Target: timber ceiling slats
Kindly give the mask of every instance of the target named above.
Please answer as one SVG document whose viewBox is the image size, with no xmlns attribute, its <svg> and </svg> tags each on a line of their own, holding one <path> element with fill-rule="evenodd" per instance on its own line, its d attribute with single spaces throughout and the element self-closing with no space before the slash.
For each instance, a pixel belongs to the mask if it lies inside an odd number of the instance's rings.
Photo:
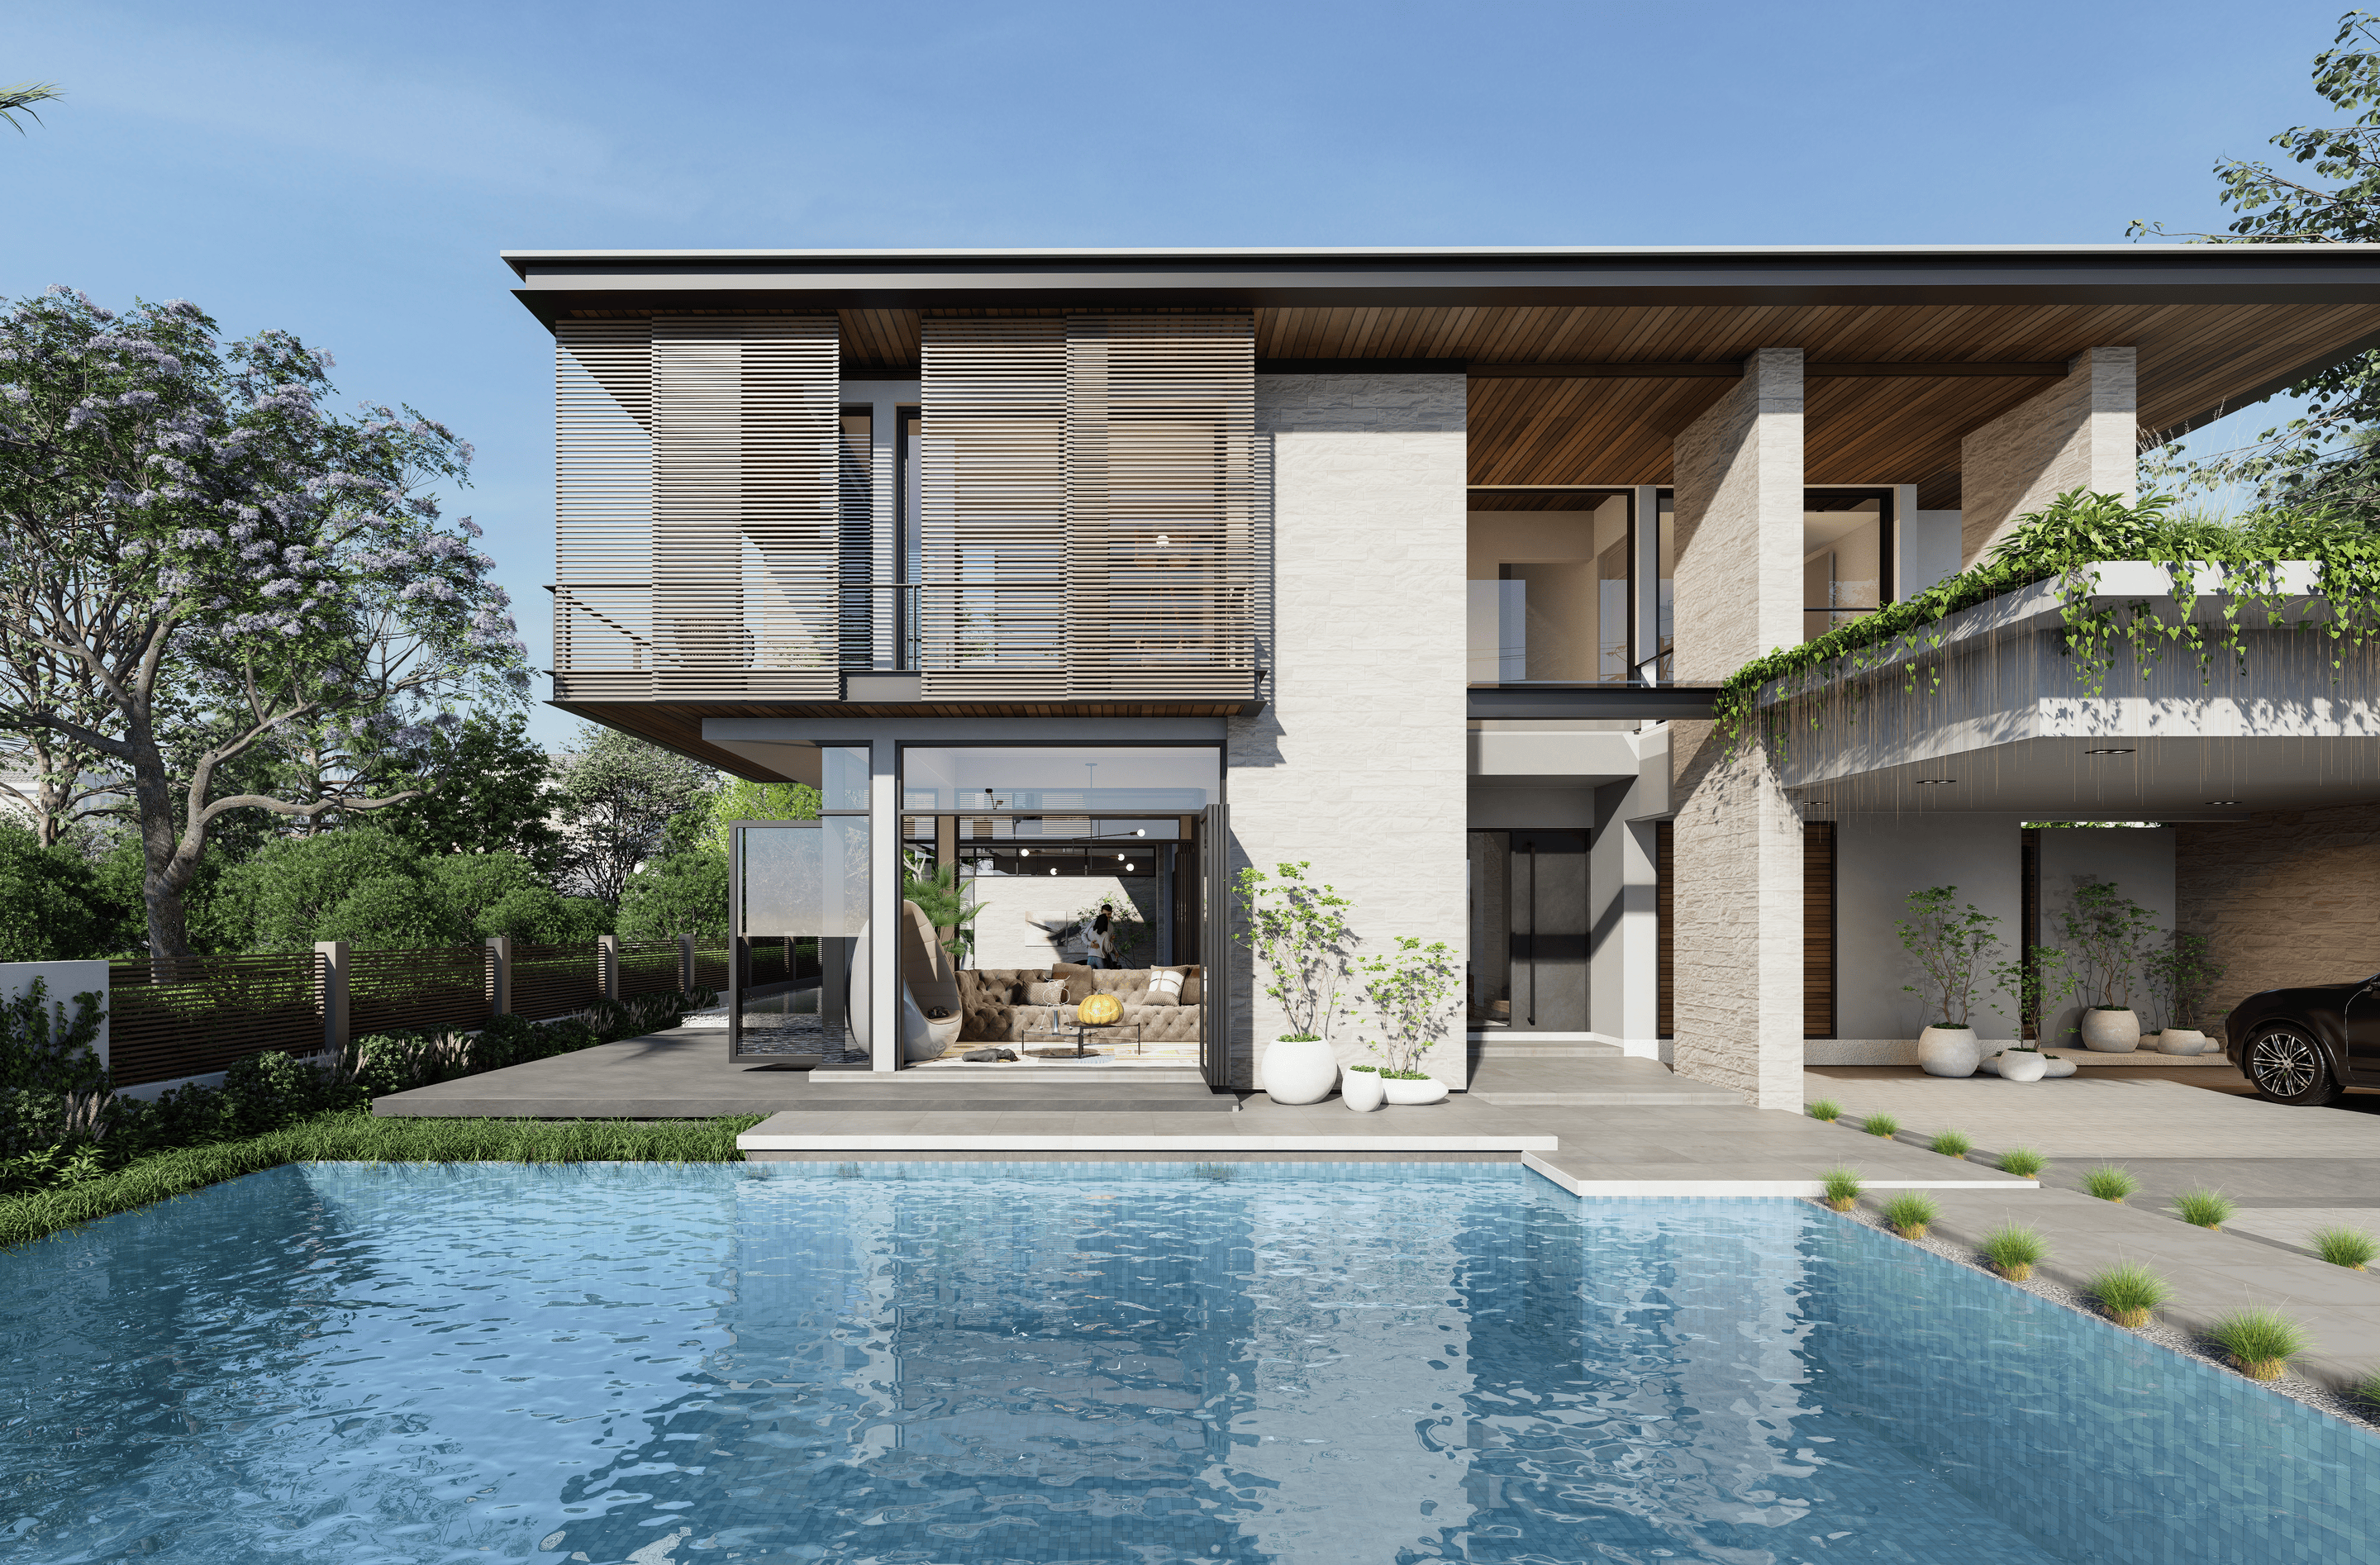
<svg viewBox="0 0 2380 1565">
<path fill-rule="evenodd" d="M 1066 445 L 1067 343 L 1063 318 L 990 319 L 929 317 L 922 323 L 921 688 L 926 700 L 1060 699 L 1065 696 Z"/>
<path fill-rule="evenodd" d="M 840 431 L 840 333 L 834 316 L 663 316 L 652 321 L 655 428 L 652 628 L 656 696 L 681 700 L 746 694 L 794 698 L 832 696 L 838 691 L 838 580 Z"/>
<path fill-rule="evenodd" d="M 1245 698 L 1255 683 L 1254 322 L 1245 315 L 1075 316 L 1067 321 L 1067 690 L 1075 700 Z"/>
<path fill-rule="evenodd" d="M 642 699 L 651 696 L 650 576 L 652 478 L 651 334 L 649 319 L 562 321 L 556 327 L 556 528 L 557 579 L 554 601 L 555 694 L 595 699 Z"/>
</svg>

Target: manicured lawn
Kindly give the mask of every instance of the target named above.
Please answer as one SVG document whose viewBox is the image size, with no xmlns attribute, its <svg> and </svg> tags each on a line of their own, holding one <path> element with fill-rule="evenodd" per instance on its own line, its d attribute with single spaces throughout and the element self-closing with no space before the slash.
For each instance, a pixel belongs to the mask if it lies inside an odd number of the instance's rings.
<svg viewBox="0 0 2380 1565">
<path fill-rule="evenodd" d="M 735 1138 L 760 1120 L 759 1115 L 670 1122 L 378 1118 L 354 1112 L 328 1113 L 254 1137 L 155 1154 L 74 1184 L 0 1199 L 0 1249 L 21 1245 L 84 1221 L 134 1208 L 285 1163 L 308 1161 L 538 1162 L 623 1161 L 725 1162 L 743 1160 Z"/>
</svg>

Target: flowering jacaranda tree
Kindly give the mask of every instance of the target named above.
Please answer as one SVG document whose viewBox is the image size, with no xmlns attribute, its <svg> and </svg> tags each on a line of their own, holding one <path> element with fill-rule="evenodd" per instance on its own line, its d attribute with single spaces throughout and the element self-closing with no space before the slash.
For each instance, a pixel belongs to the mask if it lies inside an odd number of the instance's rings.
<svg viewBox="0 0 2380 1565">
<path fill-rule="evenodd" d="M 14 303 L 0 321 L 0 733 L 47 733 L 104 758 L 129 800 L 143 842 L 145 916 L 153 956 L 187 956 L 183 904 L 215 822 L 233 810 L 263 810 L 303 819 L 383 807 L 419 792 L 400 784 L 373 791 L 360 768 L 341 786 L 294 798 L 225 784 L 260 746 L 330 757 L 379 754 L 413 742 L 461 701 L 524 698 L 524 650 L 469 518 L 447 525 L 429 487 L 465 479 L 471 448 L 437 422 L 376 406 L 350 417 L 324 410 L 330 358 L 275 330 L 225 345 L 212 319 L 187 300 L 141 305 L 120 317 L 67 288 Z M 44 661 L 64 660 L 72 677 L 29 685 L 6 670 Z"/>
</svg>

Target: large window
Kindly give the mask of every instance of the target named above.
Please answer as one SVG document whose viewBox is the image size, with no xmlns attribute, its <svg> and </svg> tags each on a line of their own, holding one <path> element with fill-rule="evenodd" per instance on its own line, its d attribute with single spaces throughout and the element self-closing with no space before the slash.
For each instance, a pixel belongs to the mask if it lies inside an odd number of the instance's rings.
<svg viewBox="0 0 2380 1565">
<path fill-rule="evenodd" d="M 1196 814 L 1220 797 L 1220 750 L 1213 747 L 908 746 L 902 753 L 903 807 L 905 811 L 1071 815 Z"/>
<path fill-rule="evenodd" d="M 1804 640 L 1814 639 L 1890 601 L 1892 513 L 1893 497 L 1890 490 L 1812 489 L 1805 491 L 1803 536 Z"/>
<path fill-rule="evenodd" d="M 1468 681 L 1476 684 L 1535 682 L 1621 684 L 1630 681 L 1633 666 L 1631 495 L 1623 491 L 1573 492 L 1560 498 L 1560 509 L 1475 510 L 1470 516 L 1468 556 Z"/>
</svg>

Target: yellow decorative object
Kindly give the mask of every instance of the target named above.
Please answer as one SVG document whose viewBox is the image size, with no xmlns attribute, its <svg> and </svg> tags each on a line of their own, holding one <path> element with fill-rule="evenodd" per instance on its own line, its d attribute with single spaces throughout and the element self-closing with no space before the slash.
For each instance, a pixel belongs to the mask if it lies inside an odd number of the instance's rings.
<svg viewBox="0 0 2380 1565">
<path fill-rule="evenodd" d="M 1121 1020 L 1123 1010 L 1121 1001 L 1113 994 L 1095 993 L 1084 999 L 1077 1007 L 1077 1015 L 1081 1025 L 1098 1026 L 1112 1025 Z"/>
</svg>

